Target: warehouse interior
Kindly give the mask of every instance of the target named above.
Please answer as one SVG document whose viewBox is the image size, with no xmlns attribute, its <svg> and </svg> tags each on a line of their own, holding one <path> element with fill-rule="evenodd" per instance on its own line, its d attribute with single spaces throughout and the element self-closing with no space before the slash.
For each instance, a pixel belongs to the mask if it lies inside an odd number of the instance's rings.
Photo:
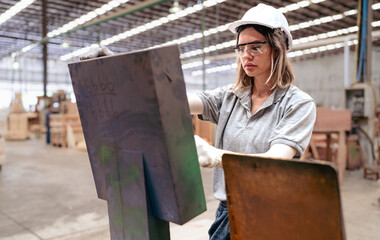
<svg viewBox="0 0 380 240">
<path fill-rule="evenodd" d="M 376 0 L 267 0 L 263 1 L 233 0 L 97 0 L 93 1 L 77 0 L 60 1 L 56 0 L 5 0 L 0 2 L 0 240 L 18 240 L 111 239 L 107 202 L 98 197 L 84 135 L 68 65 L 99 46 L 105 46 L 115 54 L 119 54 L 178 44 L 186 93 L 190 94 L 212 89 L 235 82 L 237 64 L 234 49 L 237 37 L 228 30 L 228 25 L 241 18 L 248 9 L 260 3 L 264 3 L 281 10 L 288 21 L 293 39 L 293 48 L 286 54 L 290 59 L 296 75 L 296 85 L 313 98 L 317 107 L 317 117 L 310 143 L 302 157 L 302 161 L 319 161 L 334 165 L 339 183 L 344 231 L 347 240 L 374 240 L 380 238 L 380 70 L 380 2 Z M 200 168 L 207 207 L 206 211 L 183 225 L 170 223 L 171 240 L 195 240 L 208 239 L 207 230 L 214 220 L 218 201 L 212 195 L 212 169 Z M 215 136 L 215 125 L 193 118 L 193 132 L 212 144 Z"/>
</svg>

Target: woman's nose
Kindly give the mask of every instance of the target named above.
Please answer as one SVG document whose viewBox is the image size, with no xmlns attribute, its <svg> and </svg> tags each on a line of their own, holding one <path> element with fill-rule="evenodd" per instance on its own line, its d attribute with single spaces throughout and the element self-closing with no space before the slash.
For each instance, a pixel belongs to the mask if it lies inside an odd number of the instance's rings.
<svg viewBox="0 0 380 240">
<path fill-rule="evenodd" d="M 241 57 L 244 58 L 249 58 L 250 59 L 254 57 L 249 53 L 249 52 L 245 50 L 242 54 Z"/>
</svg>

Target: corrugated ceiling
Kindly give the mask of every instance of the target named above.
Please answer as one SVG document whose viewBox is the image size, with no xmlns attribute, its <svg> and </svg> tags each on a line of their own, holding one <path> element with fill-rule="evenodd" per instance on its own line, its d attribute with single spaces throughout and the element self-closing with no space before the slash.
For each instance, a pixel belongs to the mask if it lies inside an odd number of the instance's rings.
<svg viewBox="0 0 380 240">
<path fill-rule="evenodd" d="M 144 9 L 139 9 L 132 13 L 79 30 L 49 39 L 48 44 L 48 58 L 58 58 L 64 55 L 139 26 L 169 15 L 169 11 L 174 1 L 162 1 L 156 5 L 153 5 Z M 32 43 L 42 39 L 42 0 L 37 0 L 9 20 L 0 25 L 0 57 L 6 56 Z M 123 52 L 145 48 L 157 45 L 202 31 L 202 11 L 198 11 L 187 16 L 135 35 L 107 46 L 114 52 Z M 209 29 L 232 22 L 240 18 L 245 11 L 258 3 L 263 2 L 278 8 L 285 7 L 301 1 L 288 1 L 270 0 L 266 1 L 228 0 L 219 4 L 206 8 L 204 14 L 204 29 Z M 71 21 L 109 2 L 108 0 L 97 0 L 93 1 L 79 0 L 47 0 L 47 24 L 48 32 L 58 28 Z M 311 3 L 309 6 L 285 13 L 290 25 L 294 25 L 312 20 L 344 13 L 350 10 L 357 9 L 358 1 L 346 0 L 328 0 L 318 3 Z M 298 39 L 356 26 L 357 14 L 351 14 L 340 19 L 292 31 L 293 38 Z M 227 30 L 215 34 L 211 34 L 206 37 L 204 43 L 206 47 L 213 45 L 230 41 L 234 39 L 234 35 Z M 202 37 L 179 45 L 181 52 L 185 53 L 193 50 L 202 49 Z M 128 10 L 147 2 L 140 0 L 131 0 L 108 12 L 105 16 L 113 14 L 124 9 Z M 7 10 L 18 2 L 18 0 L 1 0 L 0 5 L 0 14 Z M 21 55 L 42 58 L 42 47 L 40 45 Z M 216 51 L 210 51 L 207 56 L 223 55 L 232 52 L 232 48 L 227 47 Z M 183 9 L 189 6 L 194 6 L 197 2 L 180 0 L 180 5 Z M 373 10 L 373 21 L 380 21 L 380 10 Z M 70 44 L 70 48 L 64 48 L 60 45 L 64 40 Z M 374 27 L 372 31 L 379 31 L 379 27 Z M 379 41 L 375 40 L 374 44 L 379 46 Z M 191 57 L 183 60 L 189 62 Z M 191 58 L 199 58 L 197 54 Z M 374 5 L 379 1 L 373 1 Z"/>
</svg>

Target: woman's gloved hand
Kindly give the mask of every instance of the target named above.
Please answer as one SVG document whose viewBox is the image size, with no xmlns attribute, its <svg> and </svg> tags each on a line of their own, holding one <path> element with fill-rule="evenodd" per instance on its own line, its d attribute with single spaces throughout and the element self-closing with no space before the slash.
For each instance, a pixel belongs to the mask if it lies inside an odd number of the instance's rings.
<svg viewBox="0 0 380 240">
<path fill-rule="evenodd" d="M 114 54 L 113 52 L 106 47 L 104 46 L 99 46 L 97 47 L 91 47 L 90 50 L 79 57 L 80 60 L 86 60 L 99 57 L 105 56 L 109 56 Z"/>
<path fill-rule="evenodd" d="M 222 167 L 222 156 L 226 151 L 219 149 L 216 148 L 210 145 L 204 140 L 200 137 L 196 135 L 194 135 L 198 158 L 200 166 L 205 167 L 211 168 L 216 167 Z"/>
</svg>

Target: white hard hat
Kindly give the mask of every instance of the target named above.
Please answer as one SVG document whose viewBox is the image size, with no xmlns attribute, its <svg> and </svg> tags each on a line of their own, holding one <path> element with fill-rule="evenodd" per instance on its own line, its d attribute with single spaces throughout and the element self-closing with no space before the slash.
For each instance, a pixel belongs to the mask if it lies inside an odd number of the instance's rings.
<svg viewBox="0 0 380 240">
<path fill-rule="evenodd" d="M 290 32 L 288 23 L 285 17 L 279 10 L 267 5 L 261 3 L 256 6 L 248 10 L 244 15 L 241 20 L 236 21 L 230 24 L 228 28 L 232 33 L 237 34 L 237 28 L 243 25 L 252 24 L 262 25 L 270 28 L 275 29 L 279 28 L 284 32 L 287 39 L 288 43 L 287 49 L 290 50 L 292 46 L 292 36 Z"/>
</svg>

